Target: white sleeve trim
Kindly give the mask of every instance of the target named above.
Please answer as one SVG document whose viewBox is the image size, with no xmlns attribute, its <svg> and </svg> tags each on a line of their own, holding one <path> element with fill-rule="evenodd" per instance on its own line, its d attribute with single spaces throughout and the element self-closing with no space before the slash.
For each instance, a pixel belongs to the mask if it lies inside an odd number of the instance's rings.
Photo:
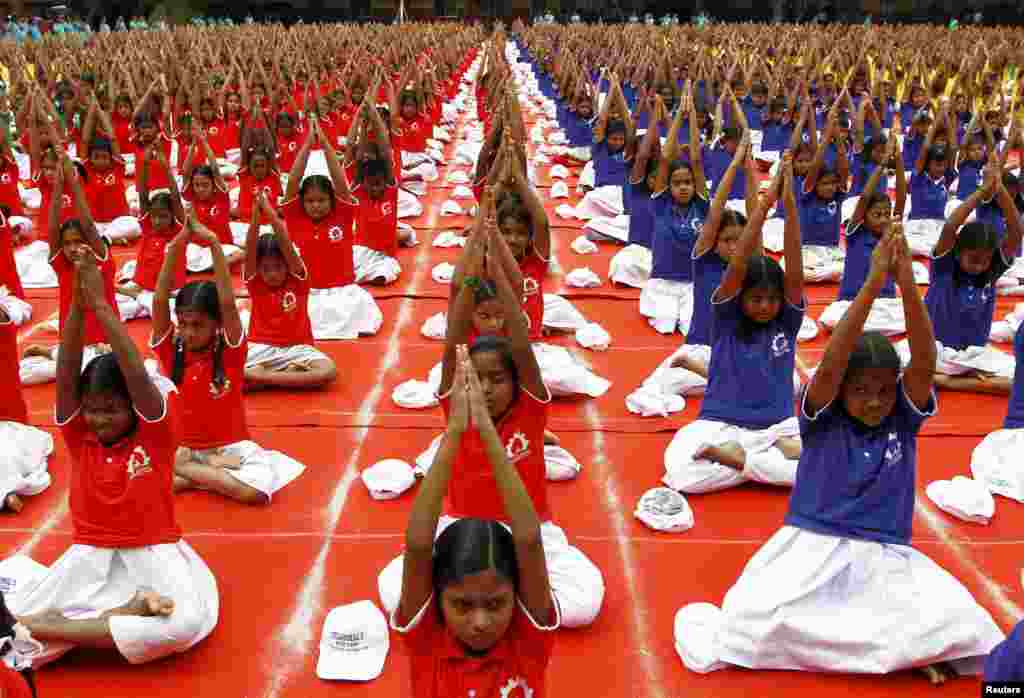
<svg viewBox="0 0 1024 698">
<path fill-rule="evenodd" d="M 821 407 L 818 411 L 813 414 L 809 413 L 807 409 L 807 394 L 809 391 L 810 382 L 803 390 L 800 401 L 800 409 L 802 416 L 813 422 L 817 420 L 820 415 L 834 403 L 835 399 L 831 400 L 825 405 Z"/>
<path fill-rule="evenodd" d="M 901 386 L 903 395 L 911 409 L 919 416 L 926 417 L 934 416 L 937 412 L 938 406 L 937 395 L 934 388 L 930 389 L 928 402 L 932 405 L 932 409 L 924 411 L 917 406 L 907 393 L 905 383 L 901 380 Z"/>
<path fill-rule="evenodd" d="M 243 327 L 240 336 L 237 342 L 233 344 L 231 342 L 226 335 L 222 332 L 226 344 L 230 349 L 235 349 L 239 348 L 246 338 L 246 333 Z"/>
<path fill-rule="evenodd" d="M 60 427 L 65 426 L 75 419 L 81 412 L 81 404 L 79 407 L 72 412 L 65 420 L 61 420 L 57 414 L 57 409 L 55 405 L 54 409 L 54 420 L 56 425 Z"/>
<path fill-rule="evenodd" d="M 548 632 L 560 629 L 562 620 L 560 607 L 558 601 L 553 592 L 551 592 L 551 598 L 555 617 L 552 625 L 548 626 L 543 625 L 537 622 L 523 603 L 521 599 L 517 597 L 517 603 L 520 609 L 536 630 Z"/>
<path fill-rule="evenodd" d="M 432 604 L 434 596 L 432 592 L 419 610 L 407 624 L 403 626 L 399 626 L 397 622 L 397 616 L 400 606 L 395 609 L 390 615 L 389 622 L 390 627 L 399 633 L 406 634 L 417 628 L 423 617 Z"/>
<path fill-rule="evenodd" d="M 167 330 L 165 334 L 159 339 L 155 339 L 155 336 L 151 333 L 149 342 L 149 346 L 151 349 L 155 349 L 164 343 L 173 333 L 174 328 L 172 324 Z"/>
<path fill-rule="evenodd" d="M 552 393 L 545 382 L 544 387 L 547 398 L 542 398 L 532 394 L 525 386 L 520 386 L 523 392 L 535 401 L 541 404 L 549 404 L 552 399 Z"/>
<path fill-rule="evenodd" d="M 141 413 L 134 404 L 133 409 L 139 418 L 148 424 L 154 424 L 162 422 L 166 417 L 168 413 L 168 395 L 177 392 L 177 388 L 171 380 L 163 376 L 150 376 L 155 387 L 160 391 L 163 405 L 163 409 L 160 416 L 154 419 L 150 419 Z"/>
</svg>

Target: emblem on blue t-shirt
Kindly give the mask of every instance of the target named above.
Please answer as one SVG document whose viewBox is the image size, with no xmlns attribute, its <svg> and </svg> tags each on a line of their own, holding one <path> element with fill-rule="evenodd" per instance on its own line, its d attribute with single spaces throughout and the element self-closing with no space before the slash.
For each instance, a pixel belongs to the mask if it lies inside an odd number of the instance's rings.
<svg viewBox="0 0 1024 698">
<path fill-rule="evenodd" d="M 789 340 L 783 332 L 779 332 L 773 337 L 771 344 L 772 352 L 777 359 L 790 351 L 790 344 Z"/>
<path fill-rule="evenodd" d="M 901 443 L 898 439 L 898 435 L 894 432 L 890 432 L 888 438 L 888 442 L 885 453 L 885 465 L 895 465 L 901 462 L 903 457 Z"/>
<path fill-rule="evenodd" d="M 838 205 L 836 201 L 831 201 L 827 206 L 828 215 L 833 216 L 837 213 Z"/>
</svg>

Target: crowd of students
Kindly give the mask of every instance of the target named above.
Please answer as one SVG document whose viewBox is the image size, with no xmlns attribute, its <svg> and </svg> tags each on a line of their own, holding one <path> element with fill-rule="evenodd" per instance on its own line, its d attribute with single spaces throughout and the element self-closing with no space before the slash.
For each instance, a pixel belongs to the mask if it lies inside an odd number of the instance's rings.
<svg viewBox="0 0 1024 698">
<path fill-rule="evenodd" d="M 936 389 L 1007 394 L 1007 422 L 980 445 L 971 468 L 980 479 L 1007 467 L 1024 433 L 1024 378 L 1012 358 L 990 345 L 997 295 L 1023 293 L 1020 163 L 1024 49 L 1010 31 L 908 27 L 587 26 L 496 29 L 427 24 L 403 26 L 254 26 L 104 34 L 92 46 L 0 43 L 18 128 L 0 159 L 0 431 L 6 435 L 0 503 L 14 513 L 48 486 L 52 437 L 29 425 L 21 385 L 56 381 L 55 418 L 72 460 L 73 543 L 29 593 L 11 596 L 0 623 L 0 649 L 10 670 L 28 672 L 2 695 L 34 693 L 30 671 L 78 646 L 112 649 L 135 664 L 186 651 L 211 634 L 219 615 L 218 583 L 176 524 L 175 493 L 198 489 L 260 507 L 305 471 L 303 463 L 251 441 L 245 408 L 247 390 L 320 390 L 339 378 L 339 367 L 318 343 L 375 334 L 384 316 L 366 287 L 393 284 L 403 275 L 397 250 L 420 242 L 401 218 L 420 213 L 456 127 L 475 132 L 472 215 L 444 314 L 431 322 L 444 347 L 425 400 L 443 406 L 446 429 L 417 461 L 424 476 L 410 514 L 404 552 L 379 573 L 380 600 L 411 651 L 413 692 L 427 696 L 504 696 L 509 685 L 541 698 L 555 629 L 593 624 L 604 604 L 604 574 L 554 521 L 545 483 L 574 477 L 580 466 L 548 429 L 548 404 L 559 395 L 601 396 L 609 384 L 544 337 L 589 324 L 566 300 L 546 293 L 552 224 L 536 180 L 538 165 L 551 161 L 580 173 L 587 235 L 595 243 L 623 246 L 611 261 L 611 280 L 642 289 L 637 310 L 657 332 L 686 338 L 636 391 L 645 396 L 703 396 L 698 418 L 677 432 L 664 453 L 664 484 L 677 493 L 707 493 L 756 482 L 793 488 L 784 525 L 752 558 L 720 607 L 689 603 L 676 616 L 676 646 L 686 668 L 702 673 L 726 667 L 881 673 L 920 667 L 935 684 L 958 674 L 978 674 L 990 653 L 987 678 L 1020 680 L 1024 654 L 1018 631 L 1008 639 L 959 581 L 910 545 L 918 430 L 937 409 Z M 35 319 L 25 288 L 59 286 L 59 346 L 18 346 L 16 330 Z M 796 346 L 821 331 L 807 313 L 806 285 L 838 281 L 838 296 L 817 321 L 832 333 L 819 366 L 802 366 Z M 152 363 L 130 336 L 126 322 L 147 322 Z M 250 303 L 241 309 L 231 277 L 239 269 Z M 132 247 L 135 258 L 117 268 L 114 247 Z M 1024 354 L 1024 333 L 1011 318 L 1016 357 Z"/>
</svg>

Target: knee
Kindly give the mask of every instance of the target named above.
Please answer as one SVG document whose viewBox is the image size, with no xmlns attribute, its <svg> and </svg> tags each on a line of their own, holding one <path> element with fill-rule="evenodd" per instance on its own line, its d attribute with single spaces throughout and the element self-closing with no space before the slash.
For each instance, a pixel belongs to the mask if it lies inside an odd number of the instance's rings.
<svg viewBox="0 0 1024 698">
<path fill-rule="evenodd" d="M 174 611 L 168 619 L 165 631 L 168 642 L 177 652 L 189 647 L 197 641 L 205 626 L 205 617 L 199 605 L 192 600 L 180 601 L 176 599 Z"/>
<path fill-rule="evenodd" d="M 243 485 L 236 494 L 237 501 L 250 506 L 264 506 L 270 503 L 270 497 L 261 491 L 248 485 Z"/>
<path fill-rule="evenodd" d="M 337 377 L 337 367 L 333 360 L 327 360 L 316 362 L 314 373 L 317 378 L 317 383 L 319 387 L 324 387 L 334 382 Z"/>
</svg>

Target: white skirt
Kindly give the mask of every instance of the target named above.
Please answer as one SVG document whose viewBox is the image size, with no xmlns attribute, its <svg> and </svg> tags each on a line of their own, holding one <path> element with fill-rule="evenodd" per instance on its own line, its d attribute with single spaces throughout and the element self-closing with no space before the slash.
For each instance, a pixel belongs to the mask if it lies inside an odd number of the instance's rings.
<svg viewBox="0 0 1024 698">
<path fill-rule="evenodd" d="M 577 548 L 570 545 L 563 530 L 549 520 L 541 524 L 541 534 L 551 589 L 559 607 L 562 627 L 571 628 L 585 627 L 593 623 L 600 611 L 605 593 L 605 584 L 600 570 Z M 404 557 L 400 555 L 394 559 L 383 569 L 378 578 L 378 589 L 382 606 L 389 616 L 394 612 L 400 600 Z M 443 515 L 438 521 L 437 536 L 458 519 Z"/>
<path fill-rule="evenodd" d="M 355 284 L 349 286 L 310 290 L 308 308 L 315 340 L 342 339 L 355 339 L 362 335 L 372 335 L 378 333 L 383 321 L 383 315 L 375 300 L 366 290 Z"/>
<path fill-rule="evenodd" d="M 784 230 L 785 222 L 784 218 L 769 218 L 764 223 L 762 229 L 762 244 L 765 250 L 775 253 L 782 253 L 784 249 Z"/>
<path fill-rule="evenodd" d="M 17 272 L 24 288 L 57 288 L 59 284 L 57 275 L 49 262 L 49 245 L 44 241 L 38 240 L 14 250 L 14 257 Z"/>
<path fill-rule="evenodd" d="M 975 346 L 960 350 L 946 347 L 936 340 L 937 355 L 936 372 L 947 376 L 961 376 L 975 371 L 1012 380 L 1015 372 L 1015 357 L 992 346 Z M 909 365 L 911 358 L 909 340 L 903 339 L 894 345 L 905 369 Z"/>
<path fill-rule="evenodd" d="M 0 509 L 4 506 L 8 495 L 30 496 L 38 494 L 47 489 L 51 483 L 51 477 L 48 471 L 48 459 L 53 451 L 53 438 L 49 433 L 25 424 L 8 421 L 0 421 L 0 441 L 4 446 L 0 451 Z"/>
<path fill-rule="evenodd" d="M 561 331 L 575 331 L 586 325 L 588 321 L 578 309 L 567 299 L 556 294 L 545 293 L 543 296 L 544 306 L 542 323 L 545 328 Z"/>
<path fill-rule="evenodd" d="M 796 418 L 792 417 L 767 429 L 750 429 L 716 421 L 699 419 L 682 428 L 675 434 L 664 455 L 666 472 L 661 481 L 676 491 L 693 494 L 713 492 L 737 486 L 749 481 L 782 486 L 793 486 L 798 460 L 788 460 L 774 444 L 782 437 L 799 439 L 799 426 Z M 746 464 L 742 471 L 705 459 L 695 459 L 694 455 L 702 446 L 711 445 L 718 446 L 733 441 L 737 441 L 746 452 Z"/>
<path fill-rule="evenodd" d="M 12 229 L 20 229 L 21 234 L 26 234 L 32 231 L 35 227 L 33 220 L 27 217 L 13 215 L 8 218 L 8 222 Z"/>
<path fill-rule="evenodd" d="M 319 360 L 330 361 L 329 357 L 314 347 L 309 345 L 276 346 L 258 343 L 249 343 L 245 369 L 260 367 L 273 371 L 281 371 L 293 365 L 306 365 L 310 362 Z"/>
<path fill-rule="evenodd" d="M 50 568 L 37 584 L 30 584 L 5 597 L 8 607 L 16 615 L 31 615 L 54 609 L 73 619 L 95 618 L 130 601 L 140 588 L 147 588 L 172 599 L 176 603 L 172 616 L 166 617 L 115 616 L 109 619 L 111 634 L 119 652 L 132 664 L 148 662 L 190 649 L 208 636 L 217 624 L 219 611 L 219 595 L 215 578 L 205 563 L 186 541 L 180 539 L 177 543 L 127 549 L 109 549 L 77 544 L 71 546 Z M 73 644 L 62 642 L 47 642 L 43 653 L 32 660 L 34 669 L 53 660 L 74 648 Z"/>
<path fill-rule="evenodd" d="M 198 273 L 212 270 L 214 268 L 212 251 L 210 247 L 189 243 L 186 248 L 186 267 L 188 272 L 193 273 Z M 222 250 L 226 259 L 230 255 L 241 251 L 242 247 L 232 244 L 222 244 Z"/>
<path fill-rule="evenodd" d="M 911 252 L 916 256 L 930 257 L 938 241 L 945 223 L 945 220 L 927 219 L 906 220 L 904 224 L 904 234 Z"/>
<path fill-rule="evenodd" d="M 678 328 L 683 335 L 689 332 L 692 320 L 694 301 L 694 283 L 689 281 L 678 281 L 656 278 L 651 278 L 643 288 L 639 301 L 639 312 L 649 319 L 649 324 L 662 334 L 672 334 Z"/>
<path fill-rule="evenodd" d="M 983 484 L 993 493 L 1024 503 L 1024 465 L 1021 460 L 1021 455 L 1024 451 L 1024 429 L 1001 429 L 988 434 L 974 449 L 971 459 L 971 469 L 974 479 Z"/>
<path fill-rule="evenodd" d="M 381 252 L 361 245 L 353 245 L 353 258 L 356 284 L 384 278 L 385 283 L 393 283 L 401 273 L 401 267 L 396 259 Z"/>
<path fill-rule="evenodd" d="M 622 186 L 606 185 L 588 192 L 576 207 L 577 217 L 585 220 L 602 217 L 612 218 L 624 214 Z"/>
<path fill-rule="evenodd" d="M 879 298 L 874 301 L 864 326 L 864 331 L 877 331 L 887 336 L 899 335 L 906 332 L 904 313 L 902 299 L 898 298 Z M 836 301 L 827 306 L 819 318 L 819 322 L 830 329 L 834 329 L 842 318 L 852 302 L 848 301 Z"/>
<path fill-rule="evenodd" d="M 116 218 L 109 222 L 96 222 L 96 229 L 100 236 L 106 237 L 113 241 L 129 241 L 134 240 L 140 237 L 142 233 L 141 226 L 138 219 L 133 216 L 127 215 Z"/>
<path fill-rule="evenodd" d="M 246 440 L 220 447 L 207 449 L 187 449 L 195 460 L 203 462 L 212 455 L 232 457 L 241 460 L 239 469 L 223 469 L 231 476 L 266 495 L 269 501 L 273 494 L 297 478 L 305 470 L 305 466 L 292 458 L 280 452 L 265 449 L 254 442 Z"/>
<path fill-rule="evenodd" d="M 232 220 L 229 224 L 229 228 L 233 242 L 235 247 L 244 249 L 246 244 L 250 224 Z M 259 227 L 259 235 L 268 235 L 274 233 L 272 226 L 264 224 Z M 210 268 L 212 268 L 212 259 L 211 257 Z M 189 271 L 193 271 L 190 266 Z"/>
<path fill-rule="evenodd" d="M 958 580 L 914 548 L 817 534 L 785 525 L 755 554 L 725 598 L 721 610 L 710 604 L 692 604 L 680 609 L 675 618 L 676 650 L 689 670 L 705 673 L 731 665 L 760 669 L 882 674 L 949 661 L 960 674 L 979 674 L 986 655 L 1005 637 L 993 620 Z"/>
<path fill-rule="evenodd" d="M 0 290 L 0 306 L 7 315 L 9 320 L 16 326 L 20 327 L 31 319 L 33 312 L 32 306 L 27 302 L 13 295 L 9 295 L 4 291 Z"/>
<path fill-rule="evenodd" d="M 806 281 L 812 283 L 836 282 L 842 279 L 845 261 L 845 251 L 838 247 L 818 245 L 807 245 L 802 248 L 803 271 Z M 784 269 L 786 260 L 782 259 L 780 264 Z"/>
<path fill-rule="evenodd" d="M 650 278 L 653 267 L 653 255 L 650 249 L 637 244 L 631 244 L 614 254 L 610 262 L 609 275 L 611 281 L 636 288 L 643 289 Z"/>
</svg>

